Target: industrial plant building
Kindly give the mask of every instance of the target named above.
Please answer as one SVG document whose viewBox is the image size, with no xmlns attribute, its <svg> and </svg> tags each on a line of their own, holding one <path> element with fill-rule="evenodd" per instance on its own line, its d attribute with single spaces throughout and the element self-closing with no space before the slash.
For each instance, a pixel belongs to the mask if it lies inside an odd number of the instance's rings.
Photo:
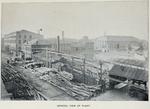
<svg viewBox="0 0 150 109">
<path fill-rule="evenodd" d="M 16 55 L 20 55 L 20 52 L 21 54 L 23 44 L 28 41 L 39 38 L 42 38 L 43 36 L 39 34 L 29 31 L 25 30 L 19 30 L 21 31 L 16 31 L 5 35 L 3 39 L 4 41 L 4 48 L 8 50 L 9 51 L 10 51 Z"/>
<path fill-rule="evenodd" d="M 94 42 L 94 47 L 95 51 L 109 52 L 110 51 L 128 51 L 126 50 L 130 49 L 130 47 L 134 45 L 135 46 L 139 46 L 140 44 L 140 43 L 139 39 L 136 38 L 132 36 L 122 36 L 108 35 L 104 35 L 104 36 L 96 38 Z"/>
</svg>

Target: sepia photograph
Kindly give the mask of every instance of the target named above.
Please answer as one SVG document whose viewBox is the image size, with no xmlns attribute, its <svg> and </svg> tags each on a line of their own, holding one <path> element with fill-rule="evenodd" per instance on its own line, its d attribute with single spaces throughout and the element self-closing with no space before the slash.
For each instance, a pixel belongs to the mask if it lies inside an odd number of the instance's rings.
<svg viewBox="0 0 150 109">
<path fill-rule="evenodd" d="M 31 101 L 148 101 L 149 91 L 149 49 L 148 6 L 148 0 L 144 0 L 142 1 L 122 1 L 72 2 L 27 2 L 23 3 L 17 2 L 12 3 L 6 2 L 1 3 L 1 86 L 1 101 L 20 101 L 24 100 Z"/>
</svg>

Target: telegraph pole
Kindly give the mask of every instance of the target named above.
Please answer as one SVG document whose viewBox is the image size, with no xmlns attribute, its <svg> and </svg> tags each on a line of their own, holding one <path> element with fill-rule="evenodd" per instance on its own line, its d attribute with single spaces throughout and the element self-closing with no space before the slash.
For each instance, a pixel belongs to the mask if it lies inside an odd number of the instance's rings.
<svg viewBox="0 0 150 109">
<path fill-rule="evenodd" d="M 47 68 L 48 66 L 48 60 L 47 62 L 48 58 L 48 49 L 46 47 L 45 52 L 46 57 L 45 55 L 46 59 L 45 57 L 46 61 L 45 61 Z"/>
<path fill-rule="evenodd" d="M 105 80 L 102 79 L 102 76 L 104 76 L 103 69 L 102 65 L 103 65 L 102 61 L 99 61 L 100 68 L 99 79 L 99 83 L 101 86 L 101 91 L 104 92 L 105 92 L 106 87 L 106 83 Z"/>
<path fill-rule="evenodd" d="M 84 84 L 86 82 L 85 79 L 85 57 L 83 60 L 83 72 Z"/>
<path fill-rule="evenodd" d="M 102 63 L 103 62 L 99 61 L 100 68 L 99 77 L 99 85 L 101 85 L 101 92 L 104 92 L 104 85 L 105 85 L 102 79 L 103 72 L 102 69 Z"/>
<path fill-rule="evenodd" d="M 99 79 L 99 84 L 102 80 L 102 72 L 103 74 L 102 69 L 102 63 L 103 62 L 99 61 L 100 68 Z"/>
</svg>

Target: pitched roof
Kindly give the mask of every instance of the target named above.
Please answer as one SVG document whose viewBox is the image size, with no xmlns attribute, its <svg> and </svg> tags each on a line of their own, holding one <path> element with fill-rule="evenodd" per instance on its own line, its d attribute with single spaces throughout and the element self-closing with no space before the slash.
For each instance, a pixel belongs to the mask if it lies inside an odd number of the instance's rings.
<svg viewBox="0 0 150 109">
<path fill-rule="evenodd" d="M 10 38 L 16 37 L 16 32 L 12 32 L 8 34 L 6 34 L 5 33 L 4 38 L 9 38 L 12 37 Z"/>
<path fill-rule="evenodd" d="M 15 31 L 7 34 L 6 33 L 4 38 L 15 37 L 16 37 L 17 32 L 26 32 L 38 35 L 39 36 L 43 37 L 43 35 L 30 31 L 24 29 L 16 31 Z"/>
<path fill-rule="evenodd" d="M 148 71 L 134 68 L 126 67 L 124 66 L 114 65 L 112 69 L 109 71 L 109 75 L 113 75 L 123 77 L 130 79 L 132 79 L 144 81 L 148 81 Z"/>
<path fill-rule="evenodd" d="M 27 32 L 38 35 L 42 37 L 43 37 L 43 35 L 38 33 L 27 30 L 23 29 L 19 31 L 16 32 Z"/>
</svg>

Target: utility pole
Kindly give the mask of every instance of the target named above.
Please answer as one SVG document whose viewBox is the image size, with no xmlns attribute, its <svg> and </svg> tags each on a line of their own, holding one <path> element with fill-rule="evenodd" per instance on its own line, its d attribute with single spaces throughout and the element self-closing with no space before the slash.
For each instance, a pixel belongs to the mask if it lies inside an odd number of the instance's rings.
<svg viewBox="0 0 150 109">
<path fill-rule="evenodd" d="M 85 57 L 83 60 L 83 72 L 84 84 L 85 82 Z"/>
<path fill-rule="evenodd" d="M 51 55 L 51 69 L 52 67 L 52 60 L 53 56 L 52 58 L 52 53 L 50 53 Z"/>
<path fill-rule="evenodd" d="M 100 68 L 99 77 L 99 82 L 98 83 L 101 87 L 101 92 L 103 92 L 103 88 L 102 77 L 102 63 L 103 62 L 99 61 Z"/>
<path fill-rule="evenodd" d="M 103 69 L 102 65 L 103 65 L 102 61 L 99 61 L 100 68 L 99 79 L 99 83 L 101 86 L 101 91 L 104 92 L 105 92 L 106 86 L 105 80 L 102 79 L 102 76 L 104 76 L 103 73 Z"/>
<path fill-rule="evenodd" d="M 49 61 L 50 57 L 49 54 L 50 56 L 49 50 L 48 48 L 47 54 L 48 60 L 47 58 L 48 64 L 48 69 L 50 66 L 50 62 Z"/>
<path fill-rule="evenodd" d="M 99 61 L 100 68 L 99 77 L 99 85 L 102 80 L 102 72 L 103 74 L 102 69 L 102 63 L 103 62 Z"/>
<path fill-rule="evenodd" d="M 46 56 L 45 57 L 46 60 L 45 61 L 47 68 L 48 66 L 48 60 L 47 62 L 48 58 L 48 49 L 46 47 L 45 52 Z"/>
<path fill-rule="evenodd" d="M 57 45 L 58 47 L 57 46 L 58 50 L 58 54 L 60 51 L 60 38 L 61 37 L 57 36 L 57 41 L 58 41 Z"/>
<path fill-rule="evenodd" d="M 71 57 L 72 61 L 71 59 L 71 71 L 73 75 L 73 69 L 74 59 L 75 58 Z"/>
</svg>

